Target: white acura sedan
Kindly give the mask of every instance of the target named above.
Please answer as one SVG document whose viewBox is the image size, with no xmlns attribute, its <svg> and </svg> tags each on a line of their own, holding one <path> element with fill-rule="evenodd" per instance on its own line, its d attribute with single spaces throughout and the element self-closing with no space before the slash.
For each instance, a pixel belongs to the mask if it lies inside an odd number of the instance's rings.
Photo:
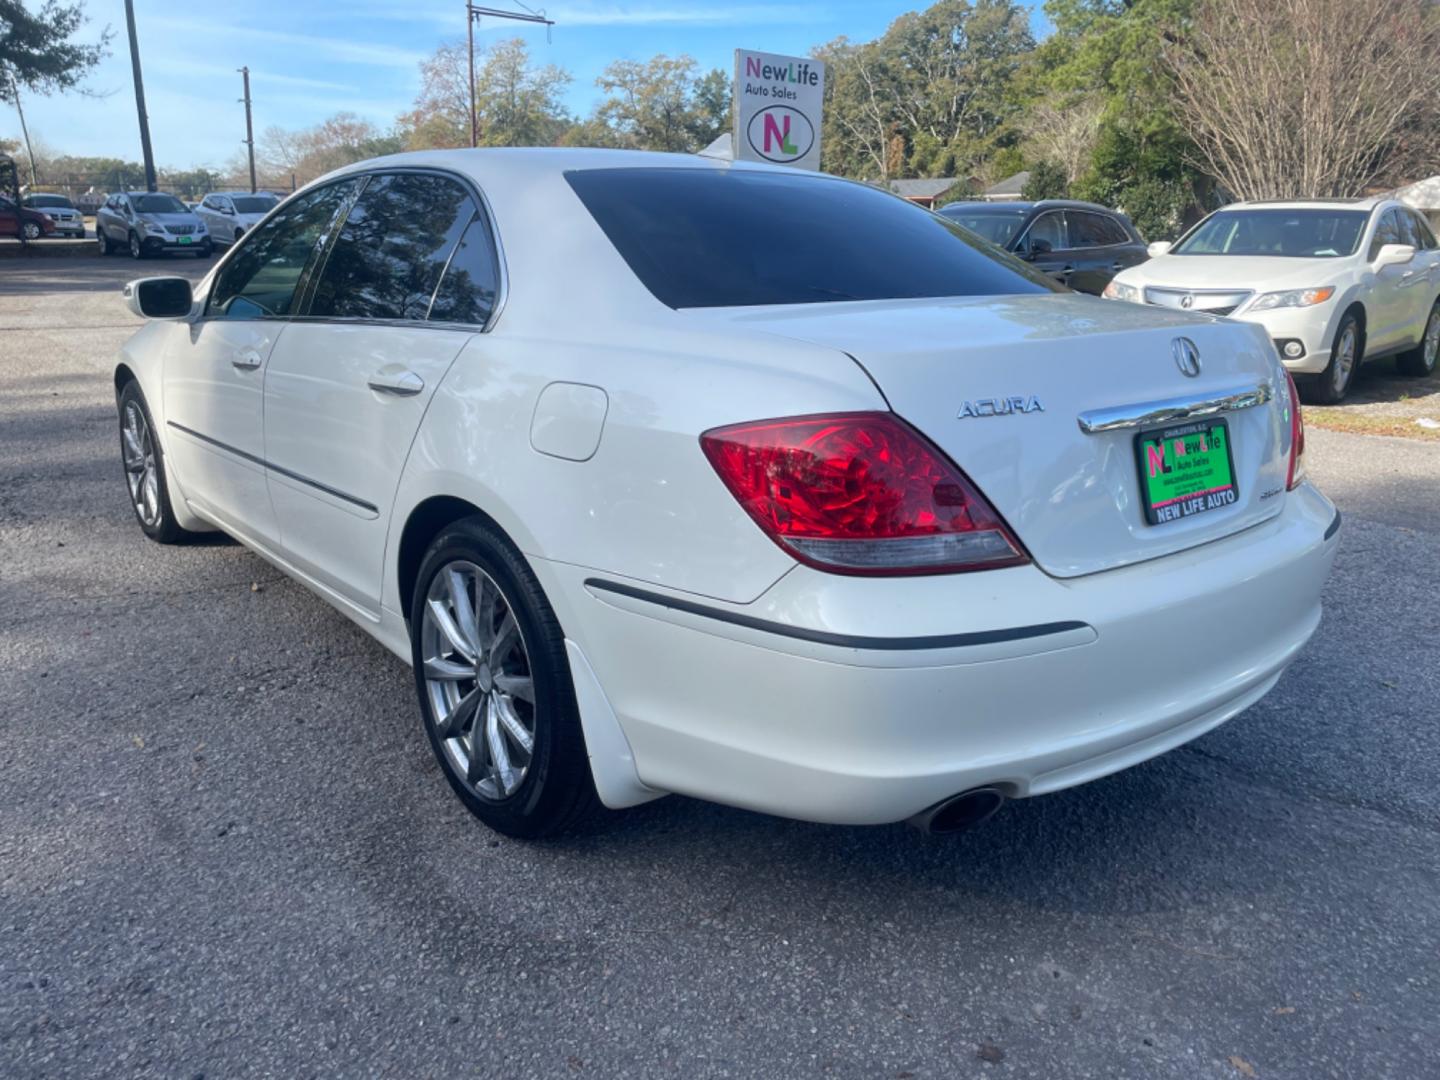
<svg viewBox="0 0 1440 1080">
<path fill-rule="evenodd" d="M 1292 384 L 1259 327 L 1074 295 L 944 219 L 869 186 L 787 169 L 619 151 L 483 150 L 405 154 L 341 169 L 300 192 L 244 237 L 194 290 L 184 278 L 147 278 L 126 286 L 132 308 L 154 318 L 127 343 L 115 373 L 125 480 L 141 528 L 161 543 L 220 528 L 304 583 L 412 666 L 424 728 L 453 790 L 478 817 L 502 832 L 533 837 L 567 826 L 596 802 L 622 808 L 672 791 L 781 815 L 837 823 L 911 821 L 938 832 L 980 821 L 1006 799 L 1054 791 L 1124 769 L 1204 734 L 1263 697 L 1316 629 L 1340 519 L 1303 475 L 1303 430 Z"/>
<path fill-rule="evenodd" d="M 1108 298 L 1201 312 L 1257 323 L 1267 331 L 1287 368 L 1301 378 L 1299 387 L 1318 403 L 1335 404 L 1345 397 L 1362 362 L 1394 354 L 1401 372 L 1422 377 L 1434 372 L 1440 350 L 1440 244 L 1425 217 L 1395 200 L 1373 199 L 1238 203 L 1206 217 L 1174 244 L 1151 244 L 1151 260 L 1117 275 L 1104 292 Z"/>
</svg>

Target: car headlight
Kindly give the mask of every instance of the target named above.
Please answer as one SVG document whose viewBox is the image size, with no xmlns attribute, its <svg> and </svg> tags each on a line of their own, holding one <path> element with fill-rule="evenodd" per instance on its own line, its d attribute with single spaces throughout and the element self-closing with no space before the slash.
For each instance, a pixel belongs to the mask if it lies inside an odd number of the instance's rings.
<svg viewBox="0 0 1440 1080">
<path fill-rule="evenodd" d="M 1106 298 L 1136 303 L 1142 302 L 1141 290 L 1137 287 L 1117 281 L 1112 279 L 1110 283 L 1106 286 L 1102 294 Z"/>
<path fill-rule="evenodd" d="M 144 226 L 147 232 L 163 235 L 165 231 L 164 227 L 158 223 L 145 222 Z"/>
<path fill-rule="evenodd" d="M 198 222 L 195 227 L 194 231 L 197 233 L 202 233 L 206 232 L 206 225 L 202 222 Z"/>
<path fill-rule="evenodd" d="M 1310 307 L 1324 302 L 1332 297 L 1335 291 L 1334 287 L 1315 288 L 1280 291 L 1262 294 L 1253 301 L 1248 309 L 1252 312 L 1292 307 Z"/>
</svg>

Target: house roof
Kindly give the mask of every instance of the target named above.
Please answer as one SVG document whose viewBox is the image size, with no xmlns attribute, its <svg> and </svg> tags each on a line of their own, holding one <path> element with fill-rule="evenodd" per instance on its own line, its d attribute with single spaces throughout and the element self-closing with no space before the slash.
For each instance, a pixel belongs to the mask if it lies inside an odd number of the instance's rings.
<svg viewBox="0 0 1440 1080">
<path fill-rule="evenodd" d="M 907 198 L 933 198 L 943 193 L 956 184 L 961 182 L 959 178 L 924 178 L 916 179 L 891 180 L 889 186 L 891 191 Z"/>
<path fill-rule="evenodd" d="M 1411 207 L 1424 210 L 1440 209 L 1440 174 L 1400 188 L 1393 193 L 1393 197 Z"/>
<path fill-rule="evenodd" d="M 1025 170 L 1008 177 L 989 188 L 983 194 L 987 196 L 1000 196 L 1004 195 L 1021 196 L 1030 178 L 1030 172 Z"/>
</svg>

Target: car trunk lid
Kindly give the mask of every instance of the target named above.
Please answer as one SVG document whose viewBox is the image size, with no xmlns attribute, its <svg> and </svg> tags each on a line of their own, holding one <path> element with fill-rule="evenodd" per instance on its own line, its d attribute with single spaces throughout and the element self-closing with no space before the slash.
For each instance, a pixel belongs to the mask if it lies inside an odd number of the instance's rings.
<svg viewBox="0 0 1440 1080">
<path fill-rule="evenodd" d="M 1078 576 L 1169 554 L 1235 533 L 1279 512 L 1286 486 L 1287 396 L 1264 332 L 1248 325 L 1072 295 L 1046 295 L 841 303 L 697 312 L 843 351 L 864 367 L 893 409 L 948 453 L 1003 515 L 1042 569 L 1057 577 Z M 1227 421 L 1236 490 L 1235 501 L 1177 519 L 1150 525 L 1143 506 L 1136 433 L 1178 427 L 1179 422 L 1115 425 L 1115 420 L 1241 394 L 1238 407 L 1218 414 Z M 1183 373 L 1174 351 L 1180 337 L 1193 344 L 1200 363 L 1196 375 Z"/>
</svg>

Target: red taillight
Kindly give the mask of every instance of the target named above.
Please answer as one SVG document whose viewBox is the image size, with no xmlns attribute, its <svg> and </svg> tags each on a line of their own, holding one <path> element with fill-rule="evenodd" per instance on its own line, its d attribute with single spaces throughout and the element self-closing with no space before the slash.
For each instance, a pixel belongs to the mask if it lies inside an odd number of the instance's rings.
<svg viewBox="0 0 1440 1080">
<path fill-rule="evenodd" d="M 1291 437 L 1287 483 L 1287 490 L 1294 490 L 1305 479 L 1304 452 L 1304 429 L 1299 396 L 1295 382 L 1290 372 L 1285 369 L 1289 399 L 1289 406 L 1287 410 Z"/>
<path fill-rule="evenodd" d="M 756 422 L 714 429 L 701 436 L 702 449 L 724 483 L 764 532 L 800 561 L 824 570 L 852 574 L 918 574 L 965 571 L 1015 565 L 1029 560 L 997 513 L 963 474 L 920 434 L 890 413 L 851 413 Z"/>
</svg>

